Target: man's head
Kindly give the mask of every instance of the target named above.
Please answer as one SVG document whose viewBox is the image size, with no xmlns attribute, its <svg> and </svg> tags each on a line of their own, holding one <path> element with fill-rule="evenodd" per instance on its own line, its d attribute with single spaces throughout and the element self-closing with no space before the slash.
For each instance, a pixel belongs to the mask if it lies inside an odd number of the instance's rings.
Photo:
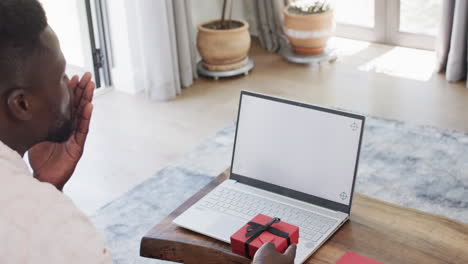
<svg viewBox="0 0 468 264">
<path fill-rule="evenodd" d="M 66 62 L 60 49 L 59 41 L 52 29 L 48 26 L 45 13 L 41 5 L 35 0 L 0 0 L 0 140 L 7 144 L 11 142 L 10 147 L 22 148 L 24 152 L 31 146 L 42 141 L 62 142 L 67 140 L 72 132 L 72 94 L 68 86 L 69 80 L 65 73 Z"/>
</svg>

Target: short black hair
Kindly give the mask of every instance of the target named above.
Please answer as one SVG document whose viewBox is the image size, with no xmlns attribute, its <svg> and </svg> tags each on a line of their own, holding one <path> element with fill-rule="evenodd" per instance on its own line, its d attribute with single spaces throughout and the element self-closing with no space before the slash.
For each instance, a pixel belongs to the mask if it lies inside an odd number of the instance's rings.
<svg viewBox="0 0 468 264">
<path fill-rule="evenodd" d="M 41 4 L 36 0 L 0 0 L 0 82 L 8 80 L 16 80 L 21 77 L 22 70 L 25 64 L 30 57 L 40 50 L 41 46 L 40 35 L 48 26 L 47 18 L 44 10 Z"/>
</svg>

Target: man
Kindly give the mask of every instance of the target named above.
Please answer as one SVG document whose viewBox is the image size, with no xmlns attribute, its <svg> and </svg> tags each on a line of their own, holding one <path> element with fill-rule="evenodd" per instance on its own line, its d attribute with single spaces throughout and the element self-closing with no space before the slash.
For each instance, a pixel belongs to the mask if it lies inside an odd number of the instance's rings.
<svg viewBox="0 0 468 264">
<path fill-rule="evenodd" d="M 0 0 L 0 264 L 19 263 L 88 263 L 111 263 L 110 253 L 104 246 L 103 240 L 90 221 L 61 191 L 72 175 L 76 166 L 82 155 L 93 109 L 92 100 L 95 85 L 91 80 L 91 74 L 87 73 L 80 79 L 75 75 L 70 81 L 65 73 L 66 62 L 60 49 L 59 42 L 54 32 L 48 25 L 44 10 L 36 0 Z M 284 255 L 277 253 L 270 242 L 260 249 L 254 260 L 255 263 L 290 263 L 294 260 L 295 246 L 290 247 Z M 32 175 L 22 158 L 27 151 L 32 171 Z"/>
</svg>

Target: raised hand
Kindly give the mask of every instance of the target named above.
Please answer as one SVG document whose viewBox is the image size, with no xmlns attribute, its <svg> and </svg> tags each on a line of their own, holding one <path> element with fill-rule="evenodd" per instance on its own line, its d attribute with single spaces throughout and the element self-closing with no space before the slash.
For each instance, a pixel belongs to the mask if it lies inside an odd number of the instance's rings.
<svg viewBox="0 0 468 264">
<path fill-rule="evenodd" d="M 43 142 L 35 146 L 28 151 L 28 155 L 29 161 L 34 173 L 34 177 L 43 182 L 47 182 L 53 184 L 57 189 L 62 190 L 67 181 L 70 179 L 83 153 L 88 132 L 93 109 L 92 101 L 95 88 L 95 84 L 91 81 L 92 75 L 87 73 L 79 80 L 78 76 L 74 76 L 69 83 L 69 88 L 73 91 L 73 96 L 74 128 L 73 134 L 66 142 L 62 143 Z"/>
</svg>

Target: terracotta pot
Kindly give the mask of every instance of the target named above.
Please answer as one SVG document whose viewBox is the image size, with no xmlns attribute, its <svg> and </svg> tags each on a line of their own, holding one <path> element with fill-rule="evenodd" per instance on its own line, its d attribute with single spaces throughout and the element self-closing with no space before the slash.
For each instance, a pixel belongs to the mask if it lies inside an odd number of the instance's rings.
<svg viewBox="0 0 468 264">
<path fill-rule="evenodd" d="M 198 26 L 197 45 L 198 50 L 203 60 L 203 64 L 206 69 L 214 71 L 227 71 L 239 68 L 247 64 L 247 57 L 250 47 L 251 40 L 249 30 L 249 26 L 246 21 L 234 20 L 242 24 L 242 26 L 234 29 L 210 29 L 203 26 L 220 20 L 214 20 L 203 23 Z"/>
<path fill-rule="evenodd" d="M 331 9 L 323 13 L 306 15 L 298 14 L 293 14 L 288 12 L 288 7 L 286 7 L 284 11 L 284 31 L 290 42 L 293 50 L 297 53 L 307 55 L 314 55 L 322 53 L 328 40 L 332 35 L 334 30 L 335 24 L 334 26 L 333 12 Z"/>
</svg>

